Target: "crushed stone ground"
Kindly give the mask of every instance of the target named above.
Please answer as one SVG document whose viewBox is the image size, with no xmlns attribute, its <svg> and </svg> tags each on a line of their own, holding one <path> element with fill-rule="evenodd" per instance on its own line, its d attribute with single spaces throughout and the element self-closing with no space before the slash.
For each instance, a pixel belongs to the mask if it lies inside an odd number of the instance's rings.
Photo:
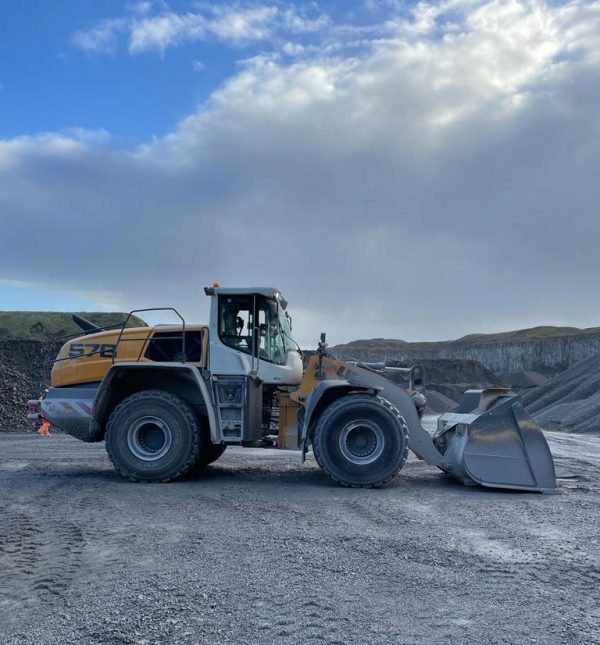
<svg viewBox="0 0 600 645">
<path fill-rule="evenodd" d="M 0 433 L 0 642 L 7 644 L 239 644 L 243 643 L 414 644 L 506 643 L 575 644 L 600 642 L 600 437 L 548 433 L 559 476 L 560 496 L 504 492 L 464 487 L 419 461 L 410 460 L 393 483 L 378 491 L 336 488 L 318 469 L 311 457 L 303 467 L 296 453 L 232 448 L 204 474 L 174 484 L 140 485 L 123 480 L 112 470 L 102 444 L 84 444 L 65 435 L 42 436 Z"/>
</svg>

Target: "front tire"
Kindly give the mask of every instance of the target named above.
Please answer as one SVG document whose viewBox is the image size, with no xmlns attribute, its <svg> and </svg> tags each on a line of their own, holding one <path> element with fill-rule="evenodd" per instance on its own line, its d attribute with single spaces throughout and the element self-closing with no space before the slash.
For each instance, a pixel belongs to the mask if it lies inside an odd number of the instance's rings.
<svg viewBox="0 0 600 645">
<path fill-rule="evenodd" d="M 116 470 L 125 477 L 138 482 L 166 482 L 175 480 L 186 474 L 197 460 L 201 450 L 202 437 L 198 419 L 189 405 L 179 397 L 161 390 L 146 390 L 130 396 L 117 406 L 111 414 L 107 426 L 106 437 L 106 450 Z"/>
<path fill-rule="evenodd" d="M 210 440 L 210 435 L 207 441 L 199 455 L 198 458 L 193 467 L 194 471 L 202 470 L 202 469 L 216 461 L 221 457 L 227 448 L 227 444 L 213 444 Z"/>
<path fill-rule="evenodd" d="M 373 395 L 346 395 L 329 405 L 318 420 L 313 437 L 313 451 L 318 464 L 333 480 L 344 486 L 367 488 L 379 487 L 393 479 L 405 462 L 408 454 L 408 431 L 405 421 L 397 409 L 384 399 Z"/>
</svg>

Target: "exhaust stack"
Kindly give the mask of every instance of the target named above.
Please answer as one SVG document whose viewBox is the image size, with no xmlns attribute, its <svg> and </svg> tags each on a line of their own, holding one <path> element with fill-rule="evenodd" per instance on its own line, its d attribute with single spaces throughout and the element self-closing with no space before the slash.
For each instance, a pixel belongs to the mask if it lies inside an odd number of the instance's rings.
<svg viewBox="0 0 600 645">
<path fill-rule="evenodd" d="M 101 328 L 95 325 L 91 322 L 77 314 L 72 314 L 72 319 L 75 324 L 87 335 L 101 330 Z"/>
</svg>

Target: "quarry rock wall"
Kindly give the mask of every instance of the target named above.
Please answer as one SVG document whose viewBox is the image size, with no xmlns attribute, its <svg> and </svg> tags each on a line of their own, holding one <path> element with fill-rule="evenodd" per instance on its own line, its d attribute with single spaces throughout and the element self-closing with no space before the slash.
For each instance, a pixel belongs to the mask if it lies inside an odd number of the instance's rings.
<svg viewBox="0 0 600 645">
<path fill-rule="evenodd" d="M 465 359 L 477 361 L 493 372 L 509 372 L 532 371 L 552 376 L 568 369 L 580 361 L 600 353 L 600 334 L 583 334 L 517 342 L 512 341 L 474 345 L 462 344 L 456 342 L 423 344 L 398 342 L 395 346 L 388 342 L 378 345 L 376 340 L 368 341 L 357 341 L 344 345 L 339 345 L 332 348 L 332 353 L 342 358 L 366 361 L 396 361 L 409 364 L 425 359 Z"/>
</svg>

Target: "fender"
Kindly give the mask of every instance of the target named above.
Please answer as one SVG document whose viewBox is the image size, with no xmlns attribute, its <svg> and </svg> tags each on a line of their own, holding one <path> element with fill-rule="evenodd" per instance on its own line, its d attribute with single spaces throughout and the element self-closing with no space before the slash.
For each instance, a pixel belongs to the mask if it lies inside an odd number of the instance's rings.
<svg viewBox="0 0 600 645">
<path fill-rule="evenodd" d="M 300 445 L 302 452 L 302 461 L 304 462 L 308 448 L 310 438 L 309 433 L 309 429 L 313 421 L 318 416 L 317 411 L 319 404 L 323 399 L 326 394 L 335 391 L 334 398 L 338 398 L 351 391 L 371 391 L 374 389 L 370 387 L 352 386 L 347 379 L 330 379 L 322 382 L 315 388 L 312 391 L 305 406 L 305 413 L 300 434 Z"/>
<path fill-rule="evenodd" d="M 306 404 L 306 412 L 302 428 L 301 445 L 304 459 L 310 439 L 309 428 L 315 417 L 315 410 L 319 401 L 325 393 L 333 388 L 337 388 L 341 395 L 351 391 L 373 391 L 397 408 L 407 424 L 409 436 L 409 446 L 419 459 L 424 460 L 429 464 L 438 466 L 443 463 L 444 457 L 436 448 L 430 435 L 422 426 L 414 402 L 406 391 L 381 375 L 359 367 L 347 364 L 344 373 L 345 379 L 324 381 L 315 388 Z"/>
<path fill-rule="evenodd" d="M 107 372 L 99 388 L 93 404 L 92 415 L 92 423 L 102 423 L 103 419 L 112 408 L 110 399 L 111 387 L 115 378 L 125 370 L 177 370 L 191 378 L 192 382 L 197 385 L 199 391 L 204 401 L 207 412 L 212 443 L 221 443 L 222 439 L 215 415 L 214 404 L 209 389 L 197 367 L 183 363 L 175 362 L 167 362 L 155 364 L 148 362 L 141 363 L 137 362 L 120 362 L 113 365 Z"/>
</svg>

